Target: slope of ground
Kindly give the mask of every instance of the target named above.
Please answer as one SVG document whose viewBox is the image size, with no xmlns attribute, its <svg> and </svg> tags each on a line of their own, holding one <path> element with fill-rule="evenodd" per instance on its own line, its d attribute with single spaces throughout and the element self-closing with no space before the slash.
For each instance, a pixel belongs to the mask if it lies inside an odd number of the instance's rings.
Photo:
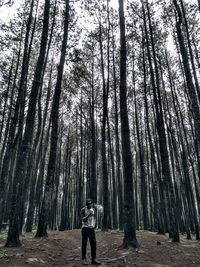
<svg viewBox="0 0 200 267">
<path fill-rule="evenodd" d="M 140 244 L 140 248 L 138 252 L 133 249 L 123 250 L 125 249 L 119 249 L 119 245 L 122 243 L 123 237 L 123 233 L 114 231 L 108 232 L 96 231 L 97 243 L 97 253 L 98 259 L 102 262 L 101 266 L 126 267 L 130 266 L 161 267 L 178 266 L 182 267 L 191 266 L 200 266 L 200 245 L 199 241 L 191 240 L 186 240 L 184 235 L 181 238 L 180 244 L 171 242 L 168 237 L 145 231 L 140 231 L 137 233 L 137 237 Z M 22 267 L 26 266 L 61 267 L 70 267 L 81 266 L 80 256 L 81 254 L 81 235 L 80 230 L 71 230 L 73 231 L 56 232 L 58 231 L 49 232 L 49 238 L 35 239 L 33 234 L 25 234 L 22 238 L 23 247 L 17 248 L 5 248 L 6 233 L 0 234 L 0 266 L 5 267 Z M 88 258 L 90 258 L 90 248 L 88 243 Z"/>
</svg>

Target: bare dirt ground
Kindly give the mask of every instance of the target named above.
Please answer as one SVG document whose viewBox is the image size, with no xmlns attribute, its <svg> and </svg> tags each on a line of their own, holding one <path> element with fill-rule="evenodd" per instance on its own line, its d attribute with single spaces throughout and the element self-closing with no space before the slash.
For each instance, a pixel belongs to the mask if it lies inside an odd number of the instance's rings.
<svg viewBox="0 0 200 267">
<path fill-rule="evenodd" d="M 97 253 L 98 259 L 103 264 L 100 266 L 126 267 L 130 266 L 161 267 L 178 266 L 182 267 L 191 266 L 200 266 L 200 241 L 192 240 L 186 240 L 185 236 L 181 236 L 181 240 L 180 244 L 171 242 L 168 237 L 145 231 L 141 231 L 137 232 L 137 236 L 140 246 L 139 252 L 137 252 L 133 249 L 123 250 L 125 249 L 118 249 L 123 239 L 123 233 L 119 232 L 103 232 L 97 230 L 96 234 L 97 242 Z M 49 232 L 49 238 L 35 239 L 33 234 L 26 234 L 21 238 L 23 245 L 19 248 L 5 248 L 6 232 L 0 234 L 0 266 L 5 267 L 22 267 L 26 266 L 45 267 L 75 267 L 81 266 L 81 235 L 80 230 L 73 230 L 71 231 L 57 232 L 59 231 Z M 88 258 L 90 258 L 90 247 L 88 243 Z"/>
</svg>

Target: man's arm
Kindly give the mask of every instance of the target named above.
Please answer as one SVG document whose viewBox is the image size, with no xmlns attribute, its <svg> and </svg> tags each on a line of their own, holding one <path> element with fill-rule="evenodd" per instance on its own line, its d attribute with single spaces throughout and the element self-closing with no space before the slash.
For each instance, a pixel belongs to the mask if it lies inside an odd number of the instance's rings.
<svg viewBox="0 0 200 267">
<path fill-rule="evenodd" d="M 87 215 L 85 217 L 85 211 L 84 207 L 81 211 L 81 218 L 83 222 L 86 222 L 88 218 L 92 215 L 92 212 L 91 212 Z"/>
</svg>

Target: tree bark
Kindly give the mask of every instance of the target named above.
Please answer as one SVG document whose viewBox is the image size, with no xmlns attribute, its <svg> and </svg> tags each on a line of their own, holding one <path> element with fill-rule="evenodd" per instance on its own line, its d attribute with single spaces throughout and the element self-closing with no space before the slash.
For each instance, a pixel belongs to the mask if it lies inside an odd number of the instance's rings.
<svg viewBox="0 0 200 267">
<path fill-rule="evenodd" d="M 107 104 L 108 100 L 108 96 L 107 92 L 105 75 L 104 64 L 103 50 L 102 37 L 102 26 L 100 22 L 99 25 L 99 43 L 100 47 L 101 63 L 102 80 L 103 86 L 103 111 L 102 120 L 101 139 L 102 137 L 101 144 L 101 149 L 102 165 L 102 169 L 103 189 L 103 205 L 104 209 L 103 220 L 103 230 L 108 230 L 109 226 L 109 215 L 110 217 L 109 210 L 109 199 L 108 178 L 108 172 L 107 161 L 106 140 L 106 124 L 108 109 Z"/>
<path fill-rule="evenodd" d="M 117 88 L 116 65 L 115 58 L 115 48 L 116 50 L 114 39 L 114 35 L 113 37 L 113 56 L 112 54 L 113 60 L 113 86 L 114 92 L 115 120 L 115 139 L 116 167 L 116 172 L 115 170 L 116 176 L 116 184 L 118 199 L 118 214 L 121 214 L 118 217 L 119 222 L 118 222 L 120 231 L 121 230 L 123 230 L 123 217 L 124 219 L 123 212 L 123 188 L 122 184 L 121 165 L 120 147 L 119 132 L 119 122 L 118 107 Z M 112 30 L 113 32 L 113 28 L 112 26 Z"/>
<path fill-rule="evenodd" d="M 127 76 L 126 69 L 126 62 L 127 58 L 126 51 L 125 21 L 124 14 L 124 0 L 119 0 L 119 14 L 120 36 L 120 110 L 121 126 L 122 148 L 123 171 L 124 173 L 124 238 L 122 246 L 127 249 L 129 246 L 138 247 L 139 245 L 136 238 L 135 219 L 134 195 L 133 184 L 133 169 L 131 149 L 130 142 L 130 138 L 129 123 L 127 105 L 127 93 L 126 74 Z"/>
</svg>

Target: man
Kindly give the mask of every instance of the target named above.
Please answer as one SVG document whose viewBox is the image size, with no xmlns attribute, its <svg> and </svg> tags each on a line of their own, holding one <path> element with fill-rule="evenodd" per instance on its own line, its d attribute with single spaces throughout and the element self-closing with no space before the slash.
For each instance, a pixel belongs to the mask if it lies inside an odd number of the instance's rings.
<svg viewBox="0 0 200 267">
<path fill-rule="evenodd" d="M 98 265 L 102 264 L 96 260 L 96 240 L 95 233 L 96 217 L 95 210 L 92 206 L 92 201 L 91 199 L 87 199 L 86 202 L 86 206 L 81 209 L 82 227 L 82 257 L 83 265 L 88 265 L 86 258 L 86 254 L 87 242 L 88 238 L 89 238 L 91 249 L 91 255 L 92 259 L 91 264 Z"/>
</svg>

